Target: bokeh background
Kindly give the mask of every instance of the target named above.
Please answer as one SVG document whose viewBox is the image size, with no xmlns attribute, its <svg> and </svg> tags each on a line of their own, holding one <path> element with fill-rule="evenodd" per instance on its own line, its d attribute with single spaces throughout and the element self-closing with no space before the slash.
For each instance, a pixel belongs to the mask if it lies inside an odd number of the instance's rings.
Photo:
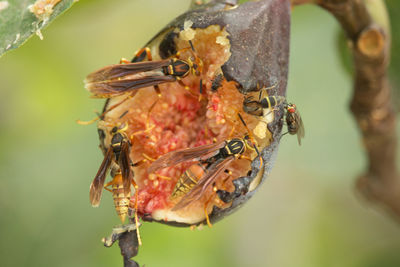
<svg viewBox="0 0 400 267">
<path fill-rule="evenodd" d="M 112 226 L 119 223 L 110 194 L 104 193 L 100 207 L 95 209 L 89 205 L 88 189 L 102 159 L 98 144 L 96 125 L 82 126 L 75 123 L 77 118 L 85 120 L 93 118 L 95 110 L 101 110 L 103 101 L 89 98 L 89 93 L 83 89 L 83 79 L 90 72 L 102 66 L 117 62 L 122 57 L 129 57 L 166 24 L 189 7 L 189 0 L 80 1 L 43 31 L 44 40 L 34 37 L 20 48 L 5 55 L 0 61 L 0 266 L 123 266 L 118 245 L 105 249 L 99 240 L 110 233 Z M 330 266 L 353 267 L 400 267 L 400 227 L 384 213 L 364 203 L 354 192 L 355 177 L 362 172 L 366 164 L 358 132 L 348 107 L 352 92 L 351 74 L 343 67 L 337 47 L 339 25 L 330 14 L 314 6 L 301 6 L 293 10 L 288 98 L 299 106 L 306 128 L 306 137 L 302 146 L 298 146 L 296 138 L 287 136 L 282 140 L 276 165 L 269 178 L 256 195 L 239 211 L 208 229 L 192 231 L 185 228 L 176 228 L 154 223 L 145 223 L 141 229 L 144 244 L 135 260 L 147 266 L 236 266 L 311 267 Z M 398 1 L 388 1 L 393 13 Z M 397 24 L 393 24 L 396 42 L 398 31 Z"/>
</svg>

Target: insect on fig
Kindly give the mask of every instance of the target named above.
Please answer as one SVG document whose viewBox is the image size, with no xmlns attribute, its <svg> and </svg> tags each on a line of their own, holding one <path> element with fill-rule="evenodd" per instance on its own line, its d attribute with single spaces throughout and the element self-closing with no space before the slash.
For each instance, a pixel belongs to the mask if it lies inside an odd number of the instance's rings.
<svg viewBox="0 0 400 267">
<path fill-rule="evenodd" d="M 198 7 L 179 16 L 158 33 L 137 55 L 131 63 L 113 65 L 90 74 L 87 80 L 87 87 L 95 96 L 108 98 L 99 119 L 99 130 L 105 133 L 111 133 L 113 125 L 127 125 L 123 130 L 125 140 L 129 141 L 129 163 L 129 169 L 134 175 L 133 180 L 136 185 L 135 197 L 131 196 L 136 214 L 135 218 L 178 226 L 194 226 L 206 223 L 210 225 L 230 214 L 252 197 L 272 168 L 281 134 L 283 112 L 279 110 L 272 117 L 264 118 L 243 111 L 243 103 L 248 95 L 257 92 L 271 84 L 280 84 L 271 90 L 272 95 L 285 96 L 287 82 L 290 20 L 290 2 L 281 0 L 264 0 L 245 3 L 239 6 L 216 1 Z M 109 134 L 100 134 L 100 147 L 108 160 L 121 167 L 113 149 L 109 153 L 112 141 Z M 147 56 L 149 60 L 140 63 Z M 185 71 L 177 72 L 176 67 Z M 150 58 L 147 51 L 152 51 Z"/>
</svg>

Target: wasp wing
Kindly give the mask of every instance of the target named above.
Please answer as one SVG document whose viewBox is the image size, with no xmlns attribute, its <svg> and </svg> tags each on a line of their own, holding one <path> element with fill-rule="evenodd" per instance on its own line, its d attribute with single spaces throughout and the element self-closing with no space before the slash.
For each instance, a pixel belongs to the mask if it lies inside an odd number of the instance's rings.
<svg viewBox="0 0 400 267">
<path fill-rule="evenodd" d="M 209 186 L 213 184 L 220 173 L 225 170 L 230 163 L 235 160 L 235 156 L 230 156 L 230 157 L 217 161 L 210 166 L 207 170 L 206 173 L 192 189 L 192 190 L 187 193 L 172 209 L 172 211 L 176 211 L 183 208 L 200 199 L 203 194 L 209 187 Z"/>
<path fill-rule="evenodd" d="M 215 155 L 219 152 L 219 149 L 225 146 L 226 142 L 224 142 L 205 145 L 192 148 L 188 148 L 174 151 L 172 151 L 163 155 L 151 164 L 148 169 L 148 173 L 152 173 L 160 169 L 175 165 L 182 162 L 192 160 L 206 159 L 211 157 Z"/>
<path fill-rule="evenodd" d="M 91 92 L 95 98 L 108 98 L 118 96 L 133 91 L 133 90 L 156 85 L 168 82 L 172 82 L 176 81 L 176 77 L 169 75 L 164 75 L 157 73 L 143 73 L 131 76 L 122 79 L 116 80 L 110 80 L 95 82 L 90 82 L 86 83 L 85 88 Z"/>
<path fill-rule="evenodd" d="M 299 145 L 301 145 L 301 139 L 304 138 L 305 134 L 305 131 L 303 122 L 300 114 L 298 110 L 297 109 L 295 115 L 298 126 L 297 137 Z"/>
<path fill-rule="evenodd" d="M 89 74 L 86 78 L 85 83 L 92 83 L 110 80 L 116 79 L 135 74 L 149 71 L 160 70 L 165 67 L 171 64 L 171 60 L 167 59 L 169 60 L 153 61 L 140 62 L 125 64 L 116 64 L 107 66 Z"/>
<path fill-rule="evenodd" d="M 243 109 L 246 113 L 257 116 L 262 116 L 263 114 L 263 110 L 262 106 L 259 101 L 253 100 L 255 99 L 251 96 L 247 97 L 246 96 L 243 102 Z"/>
<path fill-rule="evenodd" d="M 125 195 L 129 195 L 130 193 L 130 188 L 132 176 L 131 167 L 130 162 L 131 164 L 130 155 L 129 157 L 130 152 L 130 148 L 128 142 L 123 142 L 121 148 L 121 153 L 119 159 L 119 164 L 121 171 L 123 183 L 124 191 Z"/>
<path fill-rule="evenodd" d="M 98 207 L 99 205 L 103 189 L 103 187 L 107 173 L 108 170 L 112 161 L 112 148 L 110 147 L 107 151 L 105 155 L 104 159 L 94 179 L 90 186 L 90 202 L 93 207 Z"/>
</svg>

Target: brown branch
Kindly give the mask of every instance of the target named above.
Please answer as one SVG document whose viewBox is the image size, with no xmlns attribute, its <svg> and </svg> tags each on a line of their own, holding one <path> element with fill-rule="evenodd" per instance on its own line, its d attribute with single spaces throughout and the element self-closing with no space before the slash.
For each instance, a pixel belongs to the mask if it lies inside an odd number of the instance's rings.
<svg viewBox="0 0 400 267">
<path fill-rule="evenodd" d="M 376 23 L 368 12 L 365 1 L 361 0 L 292 0 L 292 5 L 308 3 L 315 3 L 327 10 L 335 16 L 344 30 L 348 38 L 352 52 L 355 72 L 354 77 L 354 91 L 351 108 L 362 134 L 364 146 L 366 150 L 369 164 L 366 174 L 362 175 L 357 181 L 357 188 L 362 195 L 372 202 L 380 204 L 394 214 L 399 220 L 400 216 L 400 177 L 396 167 L 396 151 L 397 147 L 396 124 L 396 116 L 391 99 L 391 89 L 387 74 L 387 69 L 390 57 L 390 33 Z"/>
<path fill-rule="evenodd" d="M 117 241 L 118 241 L 121 252 L 123 259 L 124 267 L 139 267 L 138 263 L 131 258 L 135 257 L 138 253 L 139 245 L 137 234 L 136 226 L 134 218 L 130 218 L 130 224 L 118 226 L 114 227 L 110 236 L 102 239 L 102 241 L 105 247 L 110 247 Z"/>
</svg>

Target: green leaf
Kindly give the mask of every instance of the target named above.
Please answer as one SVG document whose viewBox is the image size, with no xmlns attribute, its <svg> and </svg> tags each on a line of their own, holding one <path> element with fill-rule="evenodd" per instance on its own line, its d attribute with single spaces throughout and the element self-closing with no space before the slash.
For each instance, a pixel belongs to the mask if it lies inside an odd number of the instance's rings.
<svg viewBox="0 0 400 267">
<path fill-rule="evenodd" d="M 49 24 L 53 20 L 71 6 L 76 1 L 72 0 L 62 0 L 58 2 L 57 0 L 11 0 L 9 1 L 0 1 L 0 56 L 6 52 L 17 48 L 21 45 L 34 34 L 41 36 L 40 30 Z M 37 17 L 35 14 L 30 11 L 30 6 L 36 3 L 56 3 L 54 6 L 52 5 L 47 6 L 47 13 Z"/>
</svg>

